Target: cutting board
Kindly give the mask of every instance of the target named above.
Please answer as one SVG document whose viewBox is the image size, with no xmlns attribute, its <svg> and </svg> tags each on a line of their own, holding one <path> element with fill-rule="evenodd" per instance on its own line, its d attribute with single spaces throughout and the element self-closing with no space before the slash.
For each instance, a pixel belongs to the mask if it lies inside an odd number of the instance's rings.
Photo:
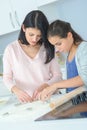
<svg viewBox="0 0 87 130">
<path fill-rule="evenodd" d="M 87 112 L 87 102 L 83 102 L 83 103 L 77 105 L 73 105 L 72 102 L 73 101 L 68 101 L 68 102 L 60 106 L 55 108 L 55 109 L 40 117 L 35 120 L 36 121 L 51 120 L 61 119 L 65 119 L 66 117 L 66 119 L 79 118 L 84 118 L 85 116 L 82 117 L 80 114 L 82 112 Z"/>
<path fill-rule="evenodd" d="M 87 91 L 86 91 L 84 92 L 83 92 L 77 95 L 71 99 L 59 106 L 59 104 L 57 104 L 57 107 L 56 107 L 52 110 L 46 114 L 36 119 L 35 121 L 50 120 L 58 119 L 73 118 L 80 118 L 85 117 L 85 115 L 83 116 L 82 117 L 80 113 L 83 112 L 87 112 Z"/>
</svg>

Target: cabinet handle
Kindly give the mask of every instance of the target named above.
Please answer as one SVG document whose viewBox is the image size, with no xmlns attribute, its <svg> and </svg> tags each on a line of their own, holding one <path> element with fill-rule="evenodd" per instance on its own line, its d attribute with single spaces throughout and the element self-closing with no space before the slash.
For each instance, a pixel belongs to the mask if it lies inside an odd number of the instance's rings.
<svg viewBox="0 0 87 130">
<path fill-rule="evenodd" d="M 14 29 L 15 27 L 15 26 L 13 22 L 12 15 L 10 11 L 9 15 L 11 23 L 13 27 Z"/>
<path fill-rule="evenodd" d="M 18 25 L 20 28 L 20 23 L 18 19 L 17 12 L 15 10 L 15 18 Z"/>
</svg>

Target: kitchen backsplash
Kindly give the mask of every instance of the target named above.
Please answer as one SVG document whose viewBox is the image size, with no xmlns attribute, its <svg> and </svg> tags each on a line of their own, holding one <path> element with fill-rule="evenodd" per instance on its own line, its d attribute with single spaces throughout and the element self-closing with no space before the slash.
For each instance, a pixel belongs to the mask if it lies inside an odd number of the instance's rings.
<svg viewBox="0 0 87 130">
<path fill-rule="evenodd" d="M 0 76 L 0 98 L 2 96 L 6 96 L 11 95 L 11 93 L 7 88 L 3 82 L 2 76 Z"/>
<path fill-rule="evenodd" d="M 3 63 L 2 58 L 3 60 L 3 54 L 0 54 L 0 75 L 2 75 L 3 71 Z"/>
</svg>

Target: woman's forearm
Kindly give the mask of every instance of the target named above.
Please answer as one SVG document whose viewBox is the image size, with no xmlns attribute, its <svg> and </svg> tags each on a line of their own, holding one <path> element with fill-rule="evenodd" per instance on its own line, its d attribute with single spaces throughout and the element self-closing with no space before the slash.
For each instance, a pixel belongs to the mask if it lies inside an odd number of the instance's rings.
<svg viewBox="0 0 87 130">
<path fill-rule="evenodd" d="M 52 85 L 53 86 L 55 86 L 53 87 L 57 89 L 60 88 L 64 88 L 75 87 L 84 85 L 84 84 L 80 76 L 76 76 L 76 77 L 66 80 L 63 80 Z"/>
</svg>

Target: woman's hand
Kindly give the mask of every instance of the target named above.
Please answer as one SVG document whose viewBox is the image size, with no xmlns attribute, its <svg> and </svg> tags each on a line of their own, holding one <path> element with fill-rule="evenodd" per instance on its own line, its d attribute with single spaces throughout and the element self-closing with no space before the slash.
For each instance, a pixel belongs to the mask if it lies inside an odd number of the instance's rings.
<svg viewBox="0 0 87 130">
<path fill-rule="evenodd" d="M 12 92 L 16 95 L 20 102 L 25 102 L 23 103 L 32 102 L 32 99 L 27 93 L 20 89 L 15 86 L 13 87 L 12 88 Z"/>
<path fill-rule="evenodd" d="M 41 85 L 38 89 L 34 91 L 33 95 L 32 99 L 33 97 L 33 100 L 38 100 L 38 96 L 40 92 L 44 91 L 43 90 L 49 86 L 49 85 L 45 83 L 46 84 Z"/>
<path fill-rule="evenodd" d="M 56 88 L 54 86 L 50 86 L 46 88 L 41 92 L 37 95 L 38 100 L 40 100 L 44 101 L 49 99 L 52 94 L 56 91 Z"/>
</svg>

